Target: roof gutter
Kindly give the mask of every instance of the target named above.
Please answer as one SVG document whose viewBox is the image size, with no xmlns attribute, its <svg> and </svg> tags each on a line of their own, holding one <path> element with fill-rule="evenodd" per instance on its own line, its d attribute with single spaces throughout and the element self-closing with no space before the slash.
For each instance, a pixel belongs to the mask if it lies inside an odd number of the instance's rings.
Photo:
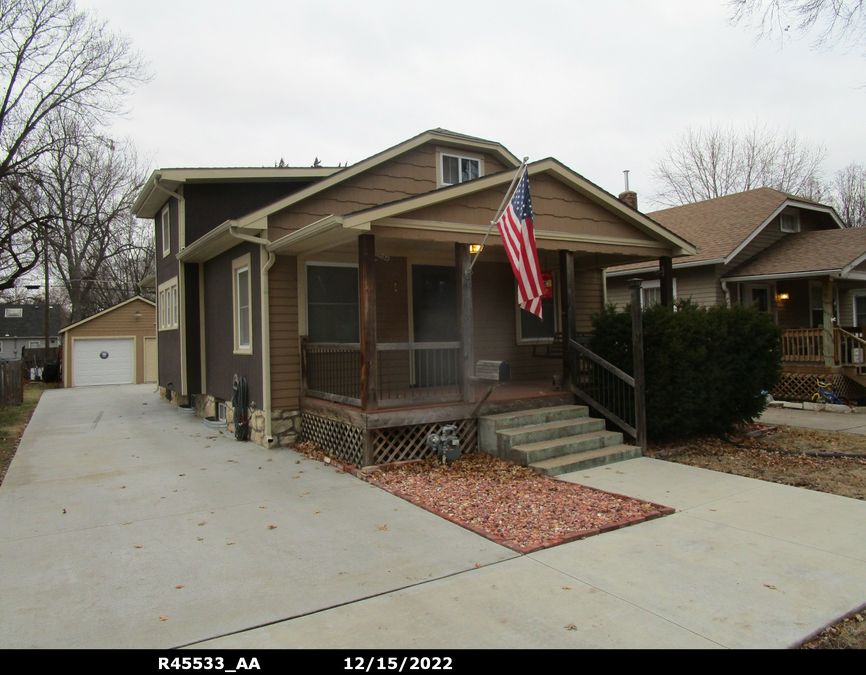
<svg viewBox="0 0 866 675">
<path fill-rule="evenodd" d="M 237 226 L 232 223 L 227 231 L 237 239 L 260 245 L 261 292 L 260 296 L 261 308 L 262 364 L 263 410 L 265 417 L 265 437 L 266 447 L 270 447 L 273 441 L 272 434 L 272 405 L 270 359 L 269 302 L 269 291 L 268 272 L 274 264 L 276 259 L 276 254 L 266 249 L 272 242 L 262 237 L 255 237 L 239 232 Z M 267 261 L 263 263 L 262 259 L 265 252 L 268 256 Z"/>
</svg>

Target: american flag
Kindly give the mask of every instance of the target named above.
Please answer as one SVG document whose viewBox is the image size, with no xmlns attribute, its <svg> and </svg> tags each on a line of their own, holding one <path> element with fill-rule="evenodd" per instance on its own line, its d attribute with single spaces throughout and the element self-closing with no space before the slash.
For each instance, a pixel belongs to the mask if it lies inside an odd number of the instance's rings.
<svg viewBox="0 0 866 675">
<path fill-rule="evenodd" d="M 497 223 L 505 248 L 518 284 L 518 303 L 520 307 L 542 318 L 541 300 L 544 290 L 536 247 L 533 223 L 533 216 L 528 178 L 528 174 L 525 169 L 509 204 Z"/>
</svg>

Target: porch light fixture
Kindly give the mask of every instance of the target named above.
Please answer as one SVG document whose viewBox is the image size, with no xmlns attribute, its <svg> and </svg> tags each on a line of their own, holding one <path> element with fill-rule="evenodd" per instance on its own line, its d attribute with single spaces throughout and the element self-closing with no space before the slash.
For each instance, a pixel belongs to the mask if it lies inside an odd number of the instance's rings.
<svg viewBox="0 0 866 675">
<path fill-rule="evenodd" d="M 470 245 L 469 246 L 469 250 L 470 254 L 475 254 L 479 253 L 483 250 L 483 246 L 478 244 L 472 244 Z"/>
<path fill-rule="evenodd" d="M 788 300 L 790 297 L 789 293 L 779 293 L 777 299 L 780 301 Z"/>
</svg>

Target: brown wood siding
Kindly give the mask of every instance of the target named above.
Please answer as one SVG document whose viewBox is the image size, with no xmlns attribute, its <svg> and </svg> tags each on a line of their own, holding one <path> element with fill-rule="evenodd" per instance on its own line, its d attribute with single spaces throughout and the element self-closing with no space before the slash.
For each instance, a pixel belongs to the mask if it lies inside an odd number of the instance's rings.
<svg viewBox="0 0 866 675">
<path fill-rule="evenodd" d="M 298 307 L 297 258 L 293 256 L 278 256 L 268 275 L 269 294 L 271 369 L 271 405 L 274 410 L 298 410 L 301 382 L 298 318 Z"/>
<path fill-rule="evenodd" d="M 508 263 L 492 263 L 478 262 L 473 269 L 473 293 L 475 352 L 475 360 L 509 361 L 512 380 L 551 380 L 553 374 L 562 372 L 562 361 L 557 359 L 533 358 L 531 345 L 518 345 L 516 329 L 516 298 L 513 273 Z"/>
<path fill-rule="evenodd" d="M 434 145 L 428 144 L 404 153 L 373 168 L 268 217 L 270 239 L 275 240 L 287 233 L 330 215 L 342 215 L 432 191 L 437 188 L 437 151 Z M 486 174 L 502 171 L 505 167 L 489 155 L 483 153 Z"/>
<path fill-rule="evenodd" d="M 690 299 L 700 305 L 705 306 L 712 306 L 726 302 L 720 281 L 724 268 L 720 265 L 707 265 L 698 267 L 679 269 L 674 268 L 673 274 L 676 285 L 676 299 Z M 621 308 L 630 303 L 630 290 L 628 286 L 628 278 L 642 278 L 645 282 L 658 280 L 658 273 L 654 271 L 632 274 L 625 276 L 607 278 L 607 301 Z M 735 285 L 731 283 L 732 294 L 736 292 Z"/>
<path fill-rule="evenodd" d="M 154 306 L 142 300 L 135 300 L 112 310 L 77 327 L 67 331 L 69 350 L 64 367 L 68 369 L 66 379 L 70 387 L 74 381 L 73 339 L 97 337 L 107 338 L 118 337 L 135 337 L 136 384 L 145 382 L 144 371 L 144 337 L 156 337 L 156 312 Z M 142 316 L 135 317 L 137 310 Z"/>
<path fill-rule="evenodd" d="M 530 177 L 535 229 L 541 230 L 652 241 L 650 236 L 551 176 L 540 174 Z M 470 195 L 403 214 L 400 218 L 487 225 L 494 216 L 506 193 L 508 185 L 501 185 Z"/>
<path fill-rule="evenodd" d="M 186 204 L 186 220 L 185 225 L 187 247 L 202 236 L 227 220 L 240 217 L 276 201 L 305 187 L 315 181 L 293 181 L 289 182 L 188 184 L 184 185 L 184 196 Z"/>
<path fill-rule="evenodd" d="M 232 384 L 234 375 L 246 377 L 251 405 L 262 408 L 262 371 L 260 277 L 259 246 L 251 243 L 243 243 L 206 262 L 204 270 L 205 296 L 205 348 L 207 356 L 206 373 L 207 394 L 230 401 L 233 393 Z M 250 253 L 250 266 L 252 330 L 252 354 L 234 354 L 233 278 L 232 261 Z"/>
<path fill-rule="evenodd" d="M 175 256 L 179 249 L 179 218 L 178 201 L 171 197 L 168 201 L 171 224 L 171 253 L 163 258 L 162 230 L 161 221 L 162 207 L 155 218 L 155 227 L 157 285 L 178 276 L 178 262 Z"/>
<path fill-rule="evenodd" d="M 188 263 L 183 265 L 185 283 L 184 296 L 185 308 L 184 312 L 185 320 L 186 362 L 187 376 L 187 394 L 201 394 L 201 355 L 200 322 L 199 269 L 198 263 Z"/>
<path fill-rule="evenodd" d="M 591 315 L 601 312 L 604 307 L 602 269 L 575 269 L 575 295 L 576 331 L 580 333 L 591 332 L 593 329 Z"/>
<path fill-rule="evenodd" d="M 808 280 L 781 280 L 776 283 L 776 290 L 778 294 L 786 293 L 790 296 L 788 300 L 777 301 L 777 323 L 785 329 L 810 328 L 810 293 Z"/>
</svg>

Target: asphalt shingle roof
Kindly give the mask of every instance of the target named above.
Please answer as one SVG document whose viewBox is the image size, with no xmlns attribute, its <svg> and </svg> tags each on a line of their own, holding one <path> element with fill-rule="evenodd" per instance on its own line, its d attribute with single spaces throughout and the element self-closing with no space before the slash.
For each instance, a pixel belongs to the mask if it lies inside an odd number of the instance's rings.
<svg viewBox="0 0 866 675">
<path fill-rule="evenodd" d="M 25 337 L 45 337 L 45 324 L 44 305 L 0 304 L 0 338 Z M 61 306 L 53 305 L 49 310 L 49 327 L 51 336 L 59 335 L 61 320 Z M 6 317 L 6 308 L 13 309 L 22 309 L 22 317 Z"/>
</svg>

